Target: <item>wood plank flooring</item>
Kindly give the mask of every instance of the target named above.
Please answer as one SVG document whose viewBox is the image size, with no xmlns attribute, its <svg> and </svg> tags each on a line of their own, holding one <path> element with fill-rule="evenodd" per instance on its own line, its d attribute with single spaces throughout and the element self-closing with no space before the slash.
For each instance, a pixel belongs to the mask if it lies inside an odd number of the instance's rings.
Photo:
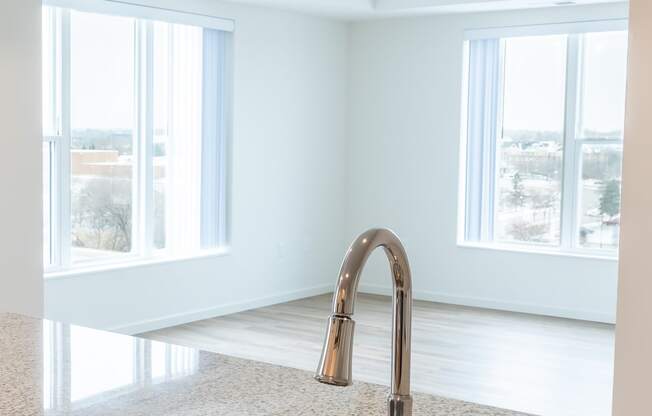
<svg viewBox="0 0 652 416">
<path fill-rule="evenodd" d="M 412 346 L 412 390 L 541 415 L 564 416 L 610 416 L 614 345 L 614 326 L 610 325 L 426 302 L 417 300 L 414 304 Z M 148 338 L 202 349 L 219 353 L 313 371 L 319 358 L 331 296 L 323 295 L 187 324 L 142 334 Z M 391 298 L 360 293 L 357 300 L 355 313 L 356 327 L 353 364 L 354 379 L 388 385 L 390 372 Z"/>
</svg>

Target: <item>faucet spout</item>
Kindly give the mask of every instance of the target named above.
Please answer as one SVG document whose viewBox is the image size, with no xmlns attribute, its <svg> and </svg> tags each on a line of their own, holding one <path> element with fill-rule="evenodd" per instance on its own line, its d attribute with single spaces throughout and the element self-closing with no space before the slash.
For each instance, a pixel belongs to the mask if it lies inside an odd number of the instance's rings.
<svg viewBox="0 0 652 416">
<path fill-rule="evenodd" d="M 363 233 L 354 240 L 346 253 L 339 273 L 333 298 L 332 312 L 329 318 L 324 346 L 315 378 L 324 383 L 341 386 L 351 385 L 351 361 L 353 345 L 354 322 L 352 318 L 359 280 L 363 268 L 370 254 L 378 247 L 383 247 L 389 261 L 392 276 L 393 288 L 392 359 L 390 393 L 388 400 L 388 414 L 392 416 L 410 416 L 412 412 L 412 400 L 410 394 L 411 326 L 412 301 L 410 268 L 405 250 L 398 236 L 388 229 L 372 229 Z"/>
</svg>

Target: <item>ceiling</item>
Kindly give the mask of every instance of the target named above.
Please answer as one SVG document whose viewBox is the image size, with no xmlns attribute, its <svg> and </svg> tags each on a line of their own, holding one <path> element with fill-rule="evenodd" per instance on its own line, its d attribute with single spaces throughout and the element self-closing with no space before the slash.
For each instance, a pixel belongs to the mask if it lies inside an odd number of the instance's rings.
<svg viewBox="0 0 652 416">
<path fill-rule="evenodd" d="M 237 3 L 253 4 L 298 11 L 314 14 L 352 20 L 403 15 L 432 14 L 508 10 L 543 7 L 566 7 L 574 5 L 606 3 L 619 3 L 627 0 L 228 0 Z"/>
</svg>

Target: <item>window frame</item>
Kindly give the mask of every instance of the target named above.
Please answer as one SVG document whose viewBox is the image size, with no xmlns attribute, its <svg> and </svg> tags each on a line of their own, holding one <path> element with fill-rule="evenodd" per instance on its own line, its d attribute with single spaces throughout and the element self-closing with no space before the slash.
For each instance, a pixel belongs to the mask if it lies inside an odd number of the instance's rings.
<svg viewBox="0 0 652 416">
<path fill-rule="evenodd" d="M 586 145 L 622 145 L 623 139 L 595 139 L 578 137 L 576 119 L 581 103 L 581 63 L 582 51 L 581 36 L 586 33 L 628 31 L 628 19 L 608 19 L 604 20 L 566 23 L 469 30 L 465 32 L 463 71 L 462 105 L 463 123 L 460 152 L 460 173 L 459 206 L 464 208 L 459 210 L 457 244 L 462 247 L 487 248 L 531 253 L 554 254 L 607 259 L 617 259 L 618 250 L 610 248 L 587 248 L 579 245 L 582 159 L 582 148 Z M 497 159 L 496 145 L 499 133 L 482 140 L 490 149 L 491 155 L 482 154 L 483 166 L 479 168 L 472 165 L 468 155 L 470 122 L 469 109 L 471 100 L 469 96 L 470 70 L 470 42 L 481 40 L 498 40 L 500 47 L 500 64 L 503 64 L 505 39 L 514 37 L 556 35 L 567 35 L 565 98 L 561 195 L 560 238 L 559 245 L 552 246 L 530 242 L 503 242 L 494 239 L 494 227 L 496 203 Z M 491 180 L 483 180 L 480 197 L 470 198 L 470 194 L 479 190 L 469 190 L 469 173 L 480 168 L 484 173 L 490 165 Z M 498 108 L 494 124 L 495 132 L 502 132 L 502 92 L 494 99 Z M 469 231 L 469 217 L 479 217 L 479 229 Z M 501 70 L 497 82 L 499 91 L 503 91 L 505 70 Z"/>
<path fill-rule="evenodd" d="M 49 233 L 49 259 L 44 259 L 44 278 L 52 278 L 166 262 L 225 255 L 229 253 L 229 186 L 232 90 L 232 38 L 229 33 L 235 29 L 233 20 L 153 7 L 109 2 L 101 0 L 44 0 L 43 7 L 56 7 L 57 13 L 51 16 L 56 31 L 52 46 L 57 52 L 57 58 L 53 58 L 52 69 L 55 73 L 52 88 L 59 92 L 59 102 L 54 104 L 59 112 L 54 134 L 43 135 L 42 142 L 49 146 L 50 174 Z M 76 263 L 72 262 L 71 223 L 71 73 L 71 46 L 70 19 L 71 10 L 134 18 L 134 124 L 132 128 L 134 164 L 132 170 L 132 243 L 130 252 L 116 257 Z M 222 45 L 225 62 L 221 62 L 223 90 L 219 97 L 222 125 L 218 134 L 219 158 L 218 172 L 220 176 L 218 197 L 219 215 L 217 220 L 218 232 L 217 245 L 209 248 L 199 248 L 196 252 L 180 254 L 172 253 L 168 246 L 162 249 L 155 248 L 153 217 L 154 206 L 153 155 L 153 21 L 184 24 L 221 31 L 228 35 Z"/>
<path fill-rule="evenodd" d="M 182 24 L 214 29 L 226 32 L 233 32 L 235 28 L 235 23 L 233 19 L 193 12 L 177 10 L 149 5 L 143 5 L 115 0 L 43 0 L 43 5 L 68 9 L 72 9 L 83 12 L 106 14 L 140 19 Z"/>
</svg>

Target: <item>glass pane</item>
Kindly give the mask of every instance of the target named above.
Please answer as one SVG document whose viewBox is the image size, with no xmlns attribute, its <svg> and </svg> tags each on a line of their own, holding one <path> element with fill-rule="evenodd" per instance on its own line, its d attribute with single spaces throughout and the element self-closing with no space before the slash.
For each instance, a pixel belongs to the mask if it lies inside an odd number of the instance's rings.
<svg viewBox="0 0 652 416">
<path fill-rule="evenodd" d="M 43 197 L 43 256 L 44 266 L 47 267 L 52 264 L 51 248 L 52 236 L 51 228 L 52 222 L 52 217 L 51 212 L 52 202 L 51 198 L 52 194 L 52 163 L 51 163 L 53 152 L 54 154 L 52 147 L 55 145 L 48 142 L 44 142 L 42 148 Z"/>
<path fill-rule="evenodd" d="M 560 244 L 562 163 L 565 96 L 565 81 L 567 36 L 542 36 L 533 37 L 512 38 L 505 40 L 505 60 L 503 125 L 502 135 L 497 142 L 497 170 L 494 237 L 498 241 L 534 243 L 552 245 Z"/>
<path fill-rule="evenodd" d="M 620 207 L 622 156 L 622 145 L 590 145 L 582 145 L 582 168 L 579 240 L 581 247 L 613 249 L 618 247 L 620 224 Z"/>
<path fill-rule="evenodd" d="M 52 7 L 44 6 L 42 14 L 42 118 L 43 136 L 53 136 L 61 134 L 60 127 L 61 92 L 60 83 L 61 67 L 60 44 L 60 9 Z"/>
<path fill-rule="evenodd" d="M 84 13 L 72 11 L 71 16 L 71 202 L 72 262 L 96 260 L 130 252 L 132 236 L 132 189 L 134 165 L 133 138 L 134 114 L 134 20 L 130 18 Z"/>
<path fill-rule="evenodd" d="M 154 231 L 154 248 L 161 249 L 166 248 L 166 224 L 165 220 L 166 190 L 166 184 L 168 160 L 169 123 L 170 103 L 170 71 L 171 67 L 170 38 L 170 24 L 159 22 L 153 24 L 154 29 L 153 44 L 153 122 L 154 127 L 153 142 L 153 205 L 154 219 L 153 223 Z"/>
<path fill-rule="evenodd" d="M 615 32 L 590 33 L 582 36 L 582 59 L 580 75 L 580 94 L 579 109 L 577 121 L 579 138 L 622 138 L 624 121 L 625 105 L 627 58 L 627 32 Z"/>
</svg>

